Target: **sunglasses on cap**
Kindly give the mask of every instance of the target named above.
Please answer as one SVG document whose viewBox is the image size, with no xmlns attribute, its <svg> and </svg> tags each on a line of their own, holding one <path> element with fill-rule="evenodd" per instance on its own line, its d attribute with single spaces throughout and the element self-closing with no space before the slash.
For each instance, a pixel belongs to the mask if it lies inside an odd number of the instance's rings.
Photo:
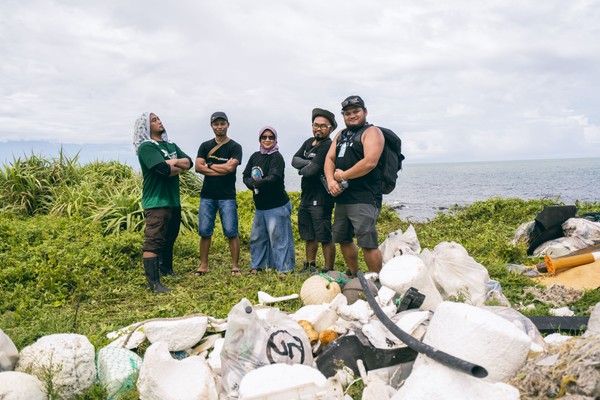
<svg viewBox="0 0 600 400">
<path fill-rule="evenodd" d="M 350 106 L 357 106 L 364 107 L 364 101 L 358 96 L 354 96 L 346 99 L 341 103 L 343 109 Z"/>
</svg>

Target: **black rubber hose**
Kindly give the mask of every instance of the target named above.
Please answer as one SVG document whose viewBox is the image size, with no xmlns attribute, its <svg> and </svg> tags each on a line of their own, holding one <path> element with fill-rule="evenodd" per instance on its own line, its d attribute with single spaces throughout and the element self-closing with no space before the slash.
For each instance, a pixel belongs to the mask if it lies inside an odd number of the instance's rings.
<svg viewBox="0 0 600 400">
<path fill-rule="evenodd" d="M 448 367 L 478 378 L 485 378 L 488 374 L 487 370 L 483 367 L 461 359 L 434 348 L 418 340 L 402 330 L 390 319 L 385 314 L 376 301 L 368 286 L 366 279 L 361 271 L 358 271 L 357 275 L 361 284 L 364 293 L 370 306 L 378 318 L 391 333 L 412 349 L 427 356 L 436 361 Z"/>
</svg>

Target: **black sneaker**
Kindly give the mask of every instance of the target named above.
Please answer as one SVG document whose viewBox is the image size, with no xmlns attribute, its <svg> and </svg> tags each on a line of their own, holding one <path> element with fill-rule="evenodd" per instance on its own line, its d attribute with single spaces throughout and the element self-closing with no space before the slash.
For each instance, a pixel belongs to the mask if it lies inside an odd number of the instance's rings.
<svg viewBox="0 0 600 400">
<path fill-rule="evenodd" d="M 346 272 L 346 275 L 350 278 L 356 278 L 357 276 L 357 272 L 353 273 L 348 269 Z"/>
<path fill-rule="evenodd" d="M 303 268 L 303 269 L 298 273 L 302 275 L 307 274 L 314 274 L 318 273 L 318 271 L 315 264 L 313 263 L 311 263 L 305 262 Z"/>
</svg>

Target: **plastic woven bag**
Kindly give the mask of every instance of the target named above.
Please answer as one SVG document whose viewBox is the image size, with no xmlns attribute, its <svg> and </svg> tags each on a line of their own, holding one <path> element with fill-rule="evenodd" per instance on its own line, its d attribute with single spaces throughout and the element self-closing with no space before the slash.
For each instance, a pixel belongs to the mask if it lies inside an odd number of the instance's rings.
<svg viewBox="0 0 600 400">
<path fill-rule="evenodd" d="M 259 314 L 248 299 L 244 298 L 233 307 L 228 316 L 228 327 L 225 335 L 221 358 L 222 384 L 224 392 L 230 397 L 237 397 L 241 380 L 250 371 L 263 366 L 277 363 L 313 365 L 312 350 L 307 336 L 302 327 L 293 319 L 276 308 L 261 309 Z"/>
</svg>

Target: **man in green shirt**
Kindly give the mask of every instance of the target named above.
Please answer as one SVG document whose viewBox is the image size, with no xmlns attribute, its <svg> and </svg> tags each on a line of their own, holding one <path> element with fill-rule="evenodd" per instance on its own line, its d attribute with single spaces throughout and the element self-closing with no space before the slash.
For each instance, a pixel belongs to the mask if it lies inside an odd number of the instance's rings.
<svg viewBox="0 0 600 400">
<path fill-rule="evenodd" d="M 170 141 L 160 119 L 155 114 L 145 112 L 136 121 L 134 129 L 134 145 L 141 167 L 143 179 L 142 205 L 146 222 L 145 239 L 142 247 L 144 268 L 149 290 L 163 293 L 171 290 L 162 285 L 159 279 L 161 273 L 165 275 L 174 275 L 172 266 L 173 246 L 178 235 L 181 221 L 181 207 L 180 198 L 179 175 L 192 167 L 192 160 L 174 143 Z"/>
</svg>

